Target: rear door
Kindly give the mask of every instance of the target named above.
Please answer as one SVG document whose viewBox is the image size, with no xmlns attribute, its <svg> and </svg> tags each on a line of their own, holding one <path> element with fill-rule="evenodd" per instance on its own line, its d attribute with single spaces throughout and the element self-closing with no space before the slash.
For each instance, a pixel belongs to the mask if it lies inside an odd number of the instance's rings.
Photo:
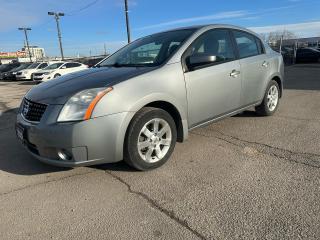
<svg viewBox="0 0 320 240">
<path fill-rule="evenodd" d="M 240 103 L 241 85 L 240 65 L 237 59 L 230 31 L 226 29 L 214 29 L 206 32 L 196 39 L 190 46 L 184 55 L 183 60 L 186 70 L 184 75 L 186 84 L 188 107 L 189 128 L 199 125 L 219 116 L 239 108 Z M 216 56 L 216 62 L 191 69 L 187 66 L 187 61 L 191 56 Z"/>
<path fill-rule="evenodd" d="M 265 54 L 265 50 L 262 43 L 260 39 L 253 35 L 244 31 L 232 30 L 235 42 L 237 47 L 238 53 L 240 60 L 241 70 L 242 84 L 241 105 L 242 107 L 250 105 L 262 100 L 264 94 L 266 83 L 271 70 L 270 69 L 271 59 L 268 59 L 267 55 Z"/>
</svg>

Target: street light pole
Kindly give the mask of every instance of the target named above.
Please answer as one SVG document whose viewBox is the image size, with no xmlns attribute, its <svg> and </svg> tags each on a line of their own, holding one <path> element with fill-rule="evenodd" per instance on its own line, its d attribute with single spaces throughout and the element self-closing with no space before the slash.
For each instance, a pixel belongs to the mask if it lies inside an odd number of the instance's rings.
<svg viewBox="0 0 320 240">
<path fill-rule="evenodd" d="M 50 12 L 48 12 L 48 15 L 53 15 L 56 21 L 58 36 L 60 51 L 62 60 L 64 60 L 64 56 L 62 44 L 62 40 L 60 28 L 59 21 L 61 16 L 64 16 L 64 13 Z"/>
<path fill-rule="evenodd" d="M 124 0 L 125 2 L 125 7 L 126 23 L 127 33 L 128 43 L 132 42 L 131 41 L 130 25 L 129 21 L 128 4 L 128 0 Z"/>
<path fill-rule="evenodd" d="M 29 31 L 32 29 L 30 28 L 18 28 L 18 30 L 20 30 L 24 31 L 26 42 L 27 47 L 29 55 L 30 62 L 32 62 L 32 58 L 28 39 L 27 31 Z"/>
</svg>

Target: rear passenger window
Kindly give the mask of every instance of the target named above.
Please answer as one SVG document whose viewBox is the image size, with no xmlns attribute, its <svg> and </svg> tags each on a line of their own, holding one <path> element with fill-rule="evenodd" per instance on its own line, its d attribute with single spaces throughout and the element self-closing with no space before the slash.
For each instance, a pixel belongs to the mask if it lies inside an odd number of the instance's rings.
<svg viewBox="0 0 320 240">
<path fill-rule="evenodd" d="M 238 31 L 232 31 L 234 32 L 234 36 L 236 41 L 239 53 L 240 58 L 244 58 L 259 55 L 261 52 L 261 47 L 260 50 L 257 44 L 256 37 L 250 34 L 244 32 Z"/>
</svg>

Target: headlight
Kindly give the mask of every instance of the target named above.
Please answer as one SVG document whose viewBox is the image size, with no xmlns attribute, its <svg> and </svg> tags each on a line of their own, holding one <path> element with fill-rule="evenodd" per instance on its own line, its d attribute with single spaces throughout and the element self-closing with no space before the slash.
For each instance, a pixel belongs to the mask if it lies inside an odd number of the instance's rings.
<svg viewBox="0 0 320 240">
<path fill-rule="evenodd" d="M 23 71 L 23 74 L 27 74 L 29 72 L 27 71 Z"/>
<path fill-rule="evenodd" d="M 107 88 L 98 88 L 85 90 L 78 93 L 71 97 L 68 101 L 64 106 L 60 113 L 58 118 L 58 122 L 77 121 L 82 120 L 86 120 L 90 119 L 93 111 L 96 105 L 103 96 L 114 89 L 111 87 Z"/>
</svg>

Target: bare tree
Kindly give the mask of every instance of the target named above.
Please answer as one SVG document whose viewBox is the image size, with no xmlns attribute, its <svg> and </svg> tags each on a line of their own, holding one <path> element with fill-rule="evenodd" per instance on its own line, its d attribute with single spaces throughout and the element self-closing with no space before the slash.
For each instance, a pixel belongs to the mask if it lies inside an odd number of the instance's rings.
<svg viewBox="0 0 320 240">
<path fill-rule="evenodd" d="M 261 37 L 267 42 L 271 43 L 275 43 L 282 39 L 285 40 L 289 39 L 293 39 L 297 38 L 297 35 L 294 33 L 290 31 L 286 30 L 282 31 L 276 31 L 268 33 L 265 33 L 261 34 Z"/>
</svg>

